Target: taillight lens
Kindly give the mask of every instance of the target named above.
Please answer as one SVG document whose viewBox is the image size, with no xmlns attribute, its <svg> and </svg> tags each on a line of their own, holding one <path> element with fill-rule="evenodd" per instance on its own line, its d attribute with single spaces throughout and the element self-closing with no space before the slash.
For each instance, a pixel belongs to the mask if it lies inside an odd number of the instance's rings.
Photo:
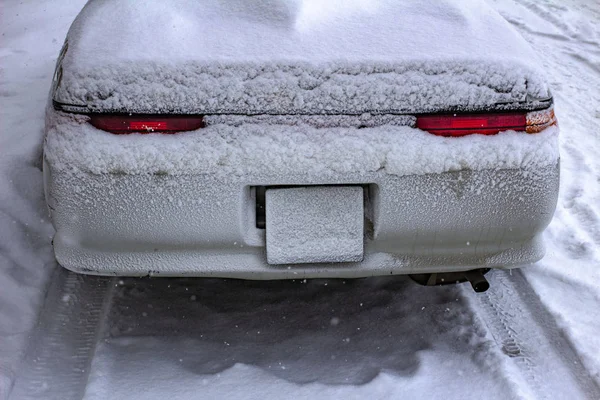
<svg viewBox="0 0 600 400">
<path fill-rule="evenodd" d="M 545 110 L 530 112 L 475 114 L 433 114 L 417 116 L 416 127 L 436 135 L 443 136 L 457 137 L 473 134 L 494 135 L 500 132 L 510 130 L 531 133 L 538 133 L 550 126 L 558 124 L 556 119 L 553 108 Z M 92 114 L 89 122 L 96 128 L 116 134 L 141 133 L 163 133 L 170 134 L 185 131 L 191 131 L 204 127 L 203 116 L 177 116 L 169 115 L 161 116 L 139 115 L 114 115 Z"/>
<path fill-rule="evenodd" d="M 452 114 L 422 115 L 418 116 L 416 124 L 417 128 L 424 130 L 436 135 L 455 137 L 473 134 L 493 135 L 503 131 L 520 131 L 530 133 L 537 133 L 552 125 L 556 125 L 556 120 L 553 109 L 546 110 L 527 113 L 523 112 L 486 114 Z"/>
<path fill-rule="evenodd" d="M 202 116 L 158 116 L 136 115 L 90 115 L 90 123 L 96 128 L 116 134 L 141 133 L 151 133 L 156 132 L 170 134 L 185 131 L 195 130 L 203 127 L 204 125 Z"/>
<path fill-rule="evenodd" d="M 538 133 L 551 126 L 559 125 L 554 112 L 554 110 L 551 106 L 551 108 L 543 110 L 528 113 L 526 117 L 527 117 L 527 122 L 526 133 Z"/>
</svg>

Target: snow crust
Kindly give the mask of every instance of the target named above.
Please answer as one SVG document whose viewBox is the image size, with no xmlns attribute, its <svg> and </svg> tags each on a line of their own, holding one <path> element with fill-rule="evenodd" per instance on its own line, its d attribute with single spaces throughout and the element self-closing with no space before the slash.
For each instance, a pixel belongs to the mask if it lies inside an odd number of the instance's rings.
<svg viewBox="0 0 600 400">
<path fill-rule="evenodd" d="M 205 66 L 190 62 L 173 65 L 166 65 L 151 61 L 140 64 L 136 62 L 123 62 L 113 65 L 77 70 L 65 64 L 62 83 L 54 97 L 59 103 L 85 105 L 92 111 L 123 111 L 141 113 L 262 113 L 285 114 L 305 113 L 314 114 L 337 112 L 355 114 L 374 111 L 415 113 L 443 110 L 479 110 L 495 104 L 502 108 L 517 108 L 518 102 L 525 102 L 529 96 L 535 98 L 548 98 L 549 93 L 536 73 L 506 62 L 489 62 L 470 60 L 458 60 L 447 62 L 412 62 L 397 66 L 390 64 L 329 64 L 317 67 L 305 63 L 283 64 L 247 64 L 229 65 L 223 63 Z"/>
<path fill-rule="evenodd" d="M 345 113 L 358 114 L 368 111 L 422 112 L 444 109 L 481 109 L 494 104 L 511 107 L 530 98 L 548 98 L 549 90 L 527 44 L 506 21 L 483 0 L 432 0 L 399 4 L 392 0 L 361 0 L 324 2 L 316 0 L 292 0 L 280 2 L 257 0 L 252 2 L 215 0 L 166 2 L 153 1 L 142 3 L 107 0 L 90 2 L 71 28 L 61 73 L 62 79 L 54 98 L 61 103 L 84 106 L 96 111 L 219 113 Z"/>
<path fill-rule="evenodd" d="M 251 174 L 304 174 L 360 173 L 380 171 L 399 176 L 415 174 L 439 173 L 464 169 L 476 170 L 505 168 L 537 169 L 557 164 L 558 156 L 558 128 L 552 127 L 539 134 L 532 135 L 514 132 L 505 132 L 494 136 L 472 135 L 460 138 L 438 137 L 411 127 L 391 124 L 378 125 L 365 116 L 360 123 L 371 127 L 364 128 L 348 126 L 359 120 L 332 117 L 325 125 L 330 126 L 340 121 L 345 127 L 319 128 L 317 124 L 327 117 L 321 117 L 316 121 L 309 118 L 294 120 L 292 116 L 283 121 L 279 116 L 272 124 L 270 119 L 246 117 L 242 119 L 222 117 L 207 120 L 208 126 L 195 131 L 173 135 L 155 134 L 114 135 L 97 129 L 87 123 L 87 117 L 51 111 L 49 128 L 45 145 L 45 157 L 56 171 L 70 172 L 145 174 L 209 174 L 235 176 Z M 391 118 L 398 124 L 401 120 Z"/>
</svg>

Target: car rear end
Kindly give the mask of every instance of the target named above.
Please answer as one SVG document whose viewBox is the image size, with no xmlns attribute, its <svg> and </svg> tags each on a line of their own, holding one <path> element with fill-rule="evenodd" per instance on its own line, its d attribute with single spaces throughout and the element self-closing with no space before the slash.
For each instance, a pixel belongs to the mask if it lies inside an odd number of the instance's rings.
<svg viewBox="0 0 600 400">
<path fill-rule="evenodd" d="M 216 37 L 202 43 L 200 53 L 184 48 L 192 56 L 168 60 L 144 59 L 144 51 L 157 55 L 146 43 L 133 59 L 111 58 L 112 46 L 91 49 L 90 44 L 113 12 L 127 15 L 136 11 L 91 1 L 75 24 L 58 62 L 47 121 L 44 168 L 47 201 L 56 231 L 53 248 L 61 265 L 78 272 L 108 275 L 212 276 L 257 279 L 361 276 L 460 271 L 481 268 L 507 268 L 539 260 L 544 252 L 541 234 L 552 216 L 556 203 L 559 178 L 556 123 L 550 95 L 540 75 L 516 59 L 487 59 L 482 57 L 385 58 L 390 49 L 400 51 L 398 45 L 371 49 L 385 30 L 386 14 L 401 13 L 392 2 L 373 2 L 381 7 L 341 18 L 349 24 L 359 20 L 371 37 L 335 48 L 341 35 L 355 35 L 343 24 L 331 31 L 332 20 L 314 28 L 310 1 L 297 10 L 282 10 L 257 29 L 255 18 L 215 3 L 201 11 L 218 16 L 197 31 L 197 41 L 234 23 L 246 37 L 223 39 L 233 46 L 255 46 L 253 56 L 226 48 Z M 440 19 L 434 2 L 424 18 L 421 9 L 411 10 L 422 18 Z M 426 32 L 399 32 L 423 43 L 427 45 Z M 447 10 L 468 13 L 454 2 L 444 2 Z M 272 46 L 288 53 L 283 59 L 269 52 Z M 448 27 L 450 35 L 461 30 L 455 20 Z M 129 33 L 133 42 L 144 45 L 137 33 Z M 444 43 L 430 50 L 443 55 Z M 384 28 L 376 29 L 375 21 L 383 21 Z M 270 43 L 278 32 L 280 42 Z M 471 29 L 487 30 L 486 24 Z"/>
</svg>

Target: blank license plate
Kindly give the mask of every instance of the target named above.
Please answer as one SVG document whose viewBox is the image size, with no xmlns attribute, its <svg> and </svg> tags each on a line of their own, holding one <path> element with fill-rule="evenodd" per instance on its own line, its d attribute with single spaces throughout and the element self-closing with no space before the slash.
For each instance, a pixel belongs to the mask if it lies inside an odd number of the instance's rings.
<svg viewBox="0 0 600 400">
<path fill-rule="evenodd" d="M 346 262 L 360 262 L 363 258 L 363 229 L 364 221 L 363 188 L 352 186 L 330 187 L 310 187 L 271 189 L 266 190 L 266 242 L 267 260 L 269 264 L 333 263 Z"/>
</svg>

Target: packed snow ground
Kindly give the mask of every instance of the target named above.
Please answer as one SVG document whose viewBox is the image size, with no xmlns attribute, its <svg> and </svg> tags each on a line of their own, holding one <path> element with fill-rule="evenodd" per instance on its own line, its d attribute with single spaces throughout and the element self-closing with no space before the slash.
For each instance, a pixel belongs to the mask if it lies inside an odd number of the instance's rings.
<svg viewBox="0 0 600 400">
<path fill-rule="evenodd" d="M 35 323 L 50 273 L 56 267 L 50 243 L 53 229 L 48 219 L 43 199 L 41 167 L 40 158 L 45 106 L 55 61 L 70 23 L 85 1 L 70 1 L 61 2 L 47 1 L 22 2 L 13 0 L 3 1 L 0 7 L 0 399 L 6 397 L 10 389 L 20 355 L 24 348 L 28 335 Z"/>
<path fill-rule="evenodd" d="M 600 383 L 600 0 L 539 1 L 529 0 L 494 0 L 495 5 L 502 15 L 515 25 L 532 45 L 546 70 L 556 103 L 555 107 L 561 130 L 560 142 L 561 160 L 561 190 L 557 211 L 546 235 L 548 253 L 542 261 L 525 272 L 536 291 L 556 317 L 564 331 L 571 339 L 596 381 Z"/>
<path fill-rule="evenodd" d="M 183 307 L 182 315 L 165 303 L 134 304 L 140 290 L 157 291 L 151 287 L 119 285 L 114 308 L 113 339 L 99 346 L 86 396 L 96 398 L 157 394 L 157 398 L 190 395 L 252 397 L 260 395 L 304 397 L 388 398 L 412 392 L 424 398 L 445 392 L 446 397 L 527 397 L 526 393 L 514 393 L 494 377 L 499 354 L 492 350 L 475 317 L 463 309 L 469 307 L 457 289 L 419 289 L 405 281 L 383 282 L 378 280 L 371 283 L 334 282 L 285 283 L 280 286 L 251 283 L 200 285 L 202 292 L 183 297 L 177 292 L 157 293 L 178 302 L 203 300 L 199 305 Z M 537 56 L 549 75 L 561 127 L 562 187 L 557 213 L 546 235 L 549 251 L 545 260 L 525 270 L 526 277 L 574 346 L 590 373 L 600 383 L 600 6 L 597 1 L 577 0 L 555 1 L 497 0 L 491 2 L 534 46 Z M 4 0 L 0 14 L 0 399 L 7 396 L 41 304 L 50 272 L 55 268 L 50 243 L 52 228 L 46 218 L 39 161 L 45 102 L 55 60 L 69 24 L 84 1 L 42 1 L 25 3 L 15 0 Z M 190 322 L 179 329 L 191 336 L 205 328 L 211 339 L 169 340 L 169 330 L 161 330 L 161 320 L 167 326 L 171 315 Z M 239 289 L 256 309 L 218 302 L 218 293 Z M 270 327 L 270 337 L 262 332 L 235 332 L 238 327 Z M 344 290 L 346 286 L 363 288 L 351 292 L 366 300 L 352 301 Z M 460 387 L 460 375 L 467 374 L 474 387 Z M 141 373 L 124 374 L 139 368 Z"/>
</svg>

